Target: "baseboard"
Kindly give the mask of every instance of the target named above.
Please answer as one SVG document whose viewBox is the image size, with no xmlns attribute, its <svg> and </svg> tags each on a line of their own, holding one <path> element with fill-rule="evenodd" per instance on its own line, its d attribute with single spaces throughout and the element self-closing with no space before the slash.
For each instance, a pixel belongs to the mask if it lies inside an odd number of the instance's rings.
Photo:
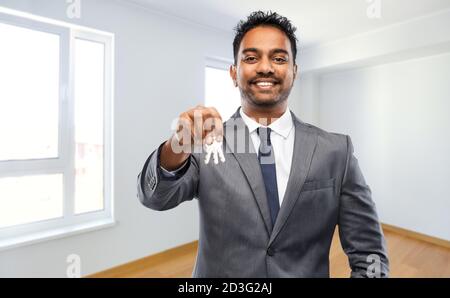
<svg viewBox="0 0 450 298">
<path fill-rule="evenodd" d="M 450 248 L 450 241 L 443 239 L 416 232 L 402 228 L 387 224 L 382 223 L 382 228 L 386 231 L 390 231 L 400 235 L 422 241 L 440 246 L 447 248 Z"/>
<path fill-rule="evenodd" d="M 129 272 L 133 272 L 136 268 L 140 268 L 144 266 L 149 267 L 159 263 L 165 262 L 170 259 L 193 251 L 193 250 L 197 250 L 198 245 L 198 241 L 194 241 L 189 243 L 169 249 L 165 251 L 155 254 L 111 268 L 100 272 L 85 276 L 85 278 L 107 278 L 124 276 L 125 273 Z"/>
</svg>

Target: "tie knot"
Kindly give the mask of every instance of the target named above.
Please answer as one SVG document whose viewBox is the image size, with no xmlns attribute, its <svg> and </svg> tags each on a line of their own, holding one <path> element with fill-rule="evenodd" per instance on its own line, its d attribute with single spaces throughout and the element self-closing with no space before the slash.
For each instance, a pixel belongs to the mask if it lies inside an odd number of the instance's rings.
<svg viewBox="0 0 450 298">
<path fill-rule="evenodd" d="M 261 142 L 263 142 L 268 145 L 271 145 L 270 132 L 271 134 L 271 128 L 267 127 L 264 127 L 262 126 L 257 128 L 257 132 L 261 140 Z"/>
</svg>

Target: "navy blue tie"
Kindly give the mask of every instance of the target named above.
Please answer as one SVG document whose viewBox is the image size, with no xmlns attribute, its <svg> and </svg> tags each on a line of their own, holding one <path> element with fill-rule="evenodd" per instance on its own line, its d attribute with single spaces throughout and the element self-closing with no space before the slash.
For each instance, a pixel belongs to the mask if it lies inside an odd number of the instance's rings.
<svg viewBox="0 0 450 298">
<path fill-rule="evenodd" d="M 272 220 L 272 224 L 274 225 L 280 208 L 279 201 L 277 183 L 276 173 L 275 158 L 272 146 L 270 137 L 271 129 L 268 127 L 260 127 L 256 130 L 261 140 L 261 144 L 259 148 L 258 159 L 260 164 L 265 186 L 268 203 Z"/>
</svg>

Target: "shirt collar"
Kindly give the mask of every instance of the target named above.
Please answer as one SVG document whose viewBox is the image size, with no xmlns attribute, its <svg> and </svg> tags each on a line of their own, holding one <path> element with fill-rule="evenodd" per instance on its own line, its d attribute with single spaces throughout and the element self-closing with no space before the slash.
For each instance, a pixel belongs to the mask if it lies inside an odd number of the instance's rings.
<svg viewBox="0 0 450 298">
<path fill-rule="evenodd" d="M 280 135 L 285 139 L 288 137 L 291 130 L 293 126 L 293 122 L 291 113 L 289 108 L 287 108 L 283 115 L 279 118 L 271 123 L 268 127 L 276 133 Z M 247 116 L 240 107 L 239 112 L 244 122 L 248 128 L 250 134 L 255 131 L 259 126 L 264 126 Z"/>
</svg>

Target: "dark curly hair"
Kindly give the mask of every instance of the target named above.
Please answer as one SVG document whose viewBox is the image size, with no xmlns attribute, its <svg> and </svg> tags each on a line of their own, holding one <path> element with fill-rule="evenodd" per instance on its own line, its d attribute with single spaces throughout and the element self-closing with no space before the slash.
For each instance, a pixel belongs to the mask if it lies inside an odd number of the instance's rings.
<svg viewBox="0 0 450 298">
<path fill-rule="evenodd" d="M 286 17 L 280 15 L 275 12 L 270 11 L 266 12 L 260 11 L 255 11 L 250 14 L 245 21 L 241 20 L 234 29 L 235 31 L 235 37 L 233 42 L 233 46 L 234 62 L 236 66 L 237 60 L 237 55 L 239 50 L 240 44 L 245 34 L 252 29 L 259 26 L 271 26 L 279 29 L 284 32 L 290 41 L 294 65 L 296 60 L 297 50 L 297 39 L 295 35 L 295 31 L 297 30 Z"/>
</svg>

